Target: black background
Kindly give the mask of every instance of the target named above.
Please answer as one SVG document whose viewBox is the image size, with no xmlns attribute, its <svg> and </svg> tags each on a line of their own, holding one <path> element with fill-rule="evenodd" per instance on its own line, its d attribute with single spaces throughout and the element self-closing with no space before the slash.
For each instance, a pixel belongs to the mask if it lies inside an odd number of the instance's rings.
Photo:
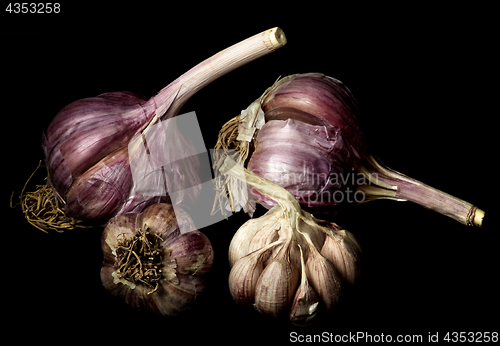
<svg viewBox="0 0 500 346">
<path fill-rule="evenodd" d="M 151 342 L 287 342 L 292 331 L 302 334 L 365 332 L 373 334 L 423 334 L 450 331 L 498 331 L 498 224 L 494 224 L 498 178 L 498 26 L 490 16 L 494 8 L 376 7 L 342 8 L 335 4 L 280 4 L 276 10 L 262 2 L 222 6 L 190 4 L 186 7 L 128 4 L 115 7 L 88 3 L 84 6 L 63 4 L 61 15 L 9 14 L 2 9 L 2 106 L 4 159 L 2 253 L 2 296 L 11 327 L 19 339 L 35 337 L 40 340 L 80 341 L 120 341 L 138 337 Z M 60 108 L 76 100 L 111 91 L 131 91 L 151 96 L 199 62 L 234 43 L 274 26 L 281 26 L 288 39 L 288 45 L 217 80 L 190 99 L 181 112 L 196 111 L 207 148 L 214 146 L 219 127 L 246 107 L 279 77 L 295 73 L 320 72 L 344 81 L 358 100 L 362 114 L 360 121 L 374 151 L 387 166 L 472 203 L 489 212 L 490 228 L 474 229 L 410 203 L 378 201 L 352 208 L 339 215 L 336 222 L 357 236 L 364 250 L 364 264 L 361 281 L 343 296 L 335 312 L 322 316 L 314 327 L 297 329 L 285 321 L 269 320 L 253 310 L 239 306 L 232 299 L 227 286 L 228 269 L 227 250 L 233 234 L 248 217 L 242 213 L 204 229 L 216 252 L 207 292 L 191 311 L 173 319 L 137 313 L 102 289 L 99 275 L 102 259 L 99 229 L 45 234 L 26 223 L 19 207 L 11 210 L 7 204 L 13 190 L 16 196 L 42 156 L 41 135 Z"/>
</svg>

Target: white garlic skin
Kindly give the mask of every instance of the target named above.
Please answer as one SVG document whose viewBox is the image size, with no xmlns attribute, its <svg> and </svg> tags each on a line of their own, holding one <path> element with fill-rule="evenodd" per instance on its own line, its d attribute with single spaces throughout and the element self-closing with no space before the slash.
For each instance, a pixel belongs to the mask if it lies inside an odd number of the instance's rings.
<svg viewBox="0 0 500 346">
<path fill-rule="evenodd" d="M 302 249 L 299 248 L 301 256 L 301 281 L 294 298 L 289 316 L 289 319 L 292 324 L 299 326 L 308 326 L 314 322 L 319 306 L 319 299 L 316 293 L 309 283 L 306 272 L 306 268 Z"/>
<path fill-rule="evenodd" d="M 337 269 L 340 275 L 345 282 L 351 285 L 355 283 L 360 274 L 360 258 L 362 253 L 361 248 L 352 233 L 342 230 L 335 233 L 336 236 L 327 236 L 325 241 L 321 250 L 321 254 L 331 262 Z"/>
<path fill-rule="evenodd" d="M 290 242 L 281 248 L 276 256 L 263 270 L 257 282 L 255 292 L 255 306 L 257 310 L 266 315 L 273 317 L 278 317 L 288 312 L 300 279 L 300 269 L 295 265 L 290 257 L 290 248 L 293 244 Z"/>
<path fill-rule="evenodd" d="M 315 219 L 311 214 L 304 212 L 304 220 L 298 220 L 298 231 L 292 231 L 281 216 L 281 207 L 275 206 L 261 218 L 249 220 L 236 232 L 229 249 L 229 260 L 232 267 L 229 277 L 229 288 L 234 299 L 239 303 L 246 305 L 254 304 L 258 311 L 265 315 L 276 317 L 287 315 L 292 323 L 298 325 L 306 325 L 311 324 L 318 311 L 320 304 L 328 310 L 335 306 L 341 294 L 343 283 L 353 284 L 359 274 L 361 250 L 353 235 L 334 224 Z"/>
<path fill-rule="evenodd" d="M 264 268 L 263 261 L 263 251 L 256 251 L 238 260 L 232 268 L 229 277 L 229 287 L 233 297 L 239 304 L 246 305 L 253 304 L 255 297 L 255 291 L 258 280 Z"/>
<path fill-rule="evenodd" d="M 238 260 L 252 252 L 260 249 L 279 238 L 278 230 L 280 229 L 280 208 L 277 206 L 267 212 L 266 214 L 259 218 L 249 220 L 242 225 L 234 235 L 229 247 L 228 257 L 231 268 Z"/>
<path fill-rule="evenodd" d="M 337 270 L 333 264 L 319 253 L 316 249 L 312 249 L 309 254 L 306 264 L 306 270 L 307 276 L 313 288 L 322 301 L 326 308 L 329 310 L 337 303 L 341 293 L 342 284 L 341 283 L 341 278 Z"/>
</svg>

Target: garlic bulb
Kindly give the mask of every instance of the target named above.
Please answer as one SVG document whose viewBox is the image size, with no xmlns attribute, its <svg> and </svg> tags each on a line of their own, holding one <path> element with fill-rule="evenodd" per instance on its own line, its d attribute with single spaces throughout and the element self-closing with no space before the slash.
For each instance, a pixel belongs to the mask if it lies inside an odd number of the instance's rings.
<svg viewBox="0 0 500 346">
<path fill-rule="evenodd" d="M 274 199 L 279 205 L 273 207 L 262 217 L 249 220 L 238 229 L 231 242 L 228 255 L 231 268 L 229 279 L 230 292 L 236 301 L 246 305 L 253 304 L 263 314 L 274 317 L 287 315 L 292 323 L 299 325 L 311 324 L 318 311 L 320 302 L 328 310 L 333 308 L 341 295 L 342 283 L 353 284 L 359 275 L 361 248 L 353 235 L 331 222 L 319 220 L 309 213 L 301 209 L 295 197 L 280 186 L 260 177 L 239 165 L 228 157 L 221 168 L 221 172 L 246 182 L 261 193 Z"/>
<path fill-rule="evenodd" d="M 285 188 L 296 197 L 302 208 L 315 213 L 331 211 L 334 205 L 362 203 L 378 199 L 390 199 L 398 201 L 410 201 L 450 217 L 466 225 L 481 227 L 485 212 L 472 204 L 427 185 L 382 165 L 370 152 L 357 119 L 359 113 L 356 100 L 346 86 L 336 79 L 317 73 L 307 73 L 288 76 L 280 79 L 240 114 L 226 123 L 220 131 L 215 149 L 235 149 L 240 157 L 235 160 L 253 172 Z M 226 181 L 222 184 L 233 186 L 229 191 L 231 206 L 240 205 L 251 215 L 255 209 L 256 202 L 249 198 L 241 203 L 241 186 Z M 252 188 L 251 193 L 258 202 L 268 208 L 278 203 Z M 220 167 L 222 160 L 216 160 L 216 165 Z"/>
<path fill-rule="evenodd" d="M 210 271 L 214 256 L 210 242 L 204 234 L 196 230 L 184 233 L 180 231 L 186 229 L 182 223 L 189 224 L 190 229 L 194 229 L 191 218 L 181 209 L 176 207 L 175 213 L 171 204 L 159 203 L 148 207 L 141 213 L 130 213 L 113 218 L 108 224 L 103 233 L 101 245 L 104 256 L 101 278 L 103 285 L 110 293 L 125 300 L 133 308 L 152 311 L 164 315 L 175 315 L 189 307 L 205 289 L 205 277 Z"/>
<path fill-rule="evenodd" d="M 356 152 L 346 142 L 339 128 L 313 125 L 290 119 L 286 120 L 272 120 L 263 125 L 254 141 L 255 147 L 247 168 L 258 175 L 276 183 L 285 188 L 295 196 L 303 207 L 313 208 L 324 207 L 339 204 L 339 199 L 336 194 L 344 193 L 349 187 L 353 185 L 350 179 L 334 179 L 334 177 L 352 174 L 355 162 L 359 159 Z M 277 204 L 274 200 L 259 193 L 252 187 L 251 192 L 260 204 L 268 208 Z"/>
<path fill-rule="evenodd" d="M 129 161 L 139 154 L 130 149 L 129 145 L 134 138 L 144 146 L 142 141 L 146 132 L 161 120 L 169 119 L 177 115 L 181 108 L 189 98 L 202 88 L 223 75 L 286 44 L 286 38 L 281 28 L 273 28 L 253 36 L 217 53 L 189 70 L 149 99 L 129 92 L 111 92 L 73 102 L 62 109 L 52 121 L 42 139 L 42 145 L 46 159 L 50 181 L 59 204 L 63 206 L 68 215 L 75 218 L 105 225 L 112 217 L 134 211 L 139 211 L 153 203 L 169 201 L 159 196 L 139 196 L 133 181 Z M 172 167 L 170 171 L 174 178 L 182 180 L 186 176 L 193 176 L 199 180 L 197 172 L 183 172 L 177 167 Z M 168 158 L 168 162 L 178 162 L 178 153 L 166 146 L 164 153 Z M 198 180 L 187 185 L 194 186 L 202 184 Z M 179 145 L 183 147 L 189 145 L 188 139 Z"/>
<path fill-rule="evenodd" d="M 353 198 L 353 187 L 357 180 L 354 174 L 354 169 L 366 147 L 357 119 L 358 113 L 357 103 L 349 89 L 341 81 L 316 73 L 307 73 L 285 77 L 274 84 L 261 100 L 261 105 L 266 123 L 261 127 L 253 140 L 254 149 L 247 166 L 249 170 L 285 188 L 295 196 L 303 208 L 315 210 L 342 203 L 344 199 Z M 268 208 L 277 202 L 264 198 L 253 189 L 251 191 L 263 206 Z"/>
<path fill-rule="evenodd" d="M 285 188 L 296 197 L 302 208 L 312 210 L 316 213 L 355 197 L 353 186 L 359 177 L 354 170 L 361 157 L 365 147 L 363 134 L 359 130 L 357 118 L 358 111 L 354 97 L 344 84 L 337 80 L 317 73 L 290 75 L 279 80 L 269 88 L 237 117 L 230 120 L 220 131 L 216 149 L 233 149 L 239 152 L 241 163 L 251 171 Z M 277 204 L 277 202 L 251 188 L 251 193 L 256 201 L 267 208 Z M 251 215 L 255 209 L 255 204 L 252 199 L 242 206 Z M 237 205 L 238 192 L 236 188 L 229 190 L 231 201 L 235 200 L 232 206 Z"/>
</svg>

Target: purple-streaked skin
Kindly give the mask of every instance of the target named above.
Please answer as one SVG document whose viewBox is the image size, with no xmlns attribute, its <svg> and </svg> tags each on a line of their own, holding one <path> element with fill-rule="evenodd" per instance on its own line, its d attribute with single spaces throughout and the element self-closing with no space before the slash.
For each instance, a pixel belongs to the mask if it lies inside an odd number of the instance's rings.
<svg viewBox="0 0 500 346">
<path fill-rule="evenodd" d="M 465 225 L 469 226 L 482 227 L 485 211 L 468 202 L 439 190 L 382 165 L 372 156 L 368 155 L 362 161 L 364 171 L 376 178 L 369 184 L 359 186 L 360 191 L 366 192 L 367 200 L 384 199 L 391 199 L 399 201 L 410 201 L 449 217 Z"/>
<path fill-rule="evenodd" d="M 144 129 L 155 114 L 155 107 L 150 106 L 154 103 L 134 94 L 126 92 L 115 92 L 77 101 L 63 108 L 52 122 L 43 138 L 43 148 L 46 154 L 51 182 L 59 199 L 65 204 L 68 214 L 76 218 L 99 223 L 106 223 L 111 217 L 132 211 L 138 211 L 155 201 L 167 201 L 166 196 L 143 196 L 134 191 L 130 165 L 130 158 L 127 146 L 133 136 Z M 196 180 L 196 174 L 190 172 L 191 181 Z M 175 157 L 169 162 L 176 162 Z"/>
<path fill-rule="evenodd" d="M 154 109 L 146 105 L 147 99 L 128 92 L 113 92 L 76 101 L 63 108 L 52 121 L 43 137 L 43 147 L 45 154 L 52 184 L 60 196 L 65 196 L 73 181 L 81 176 L 87 170 L 112 152 L 127 145 L 128 141 L 147 124 L 154 114 Z"/>
<path fill-rule="evenodd" d="M 350 91 L 342 82 L 319 73 L 306 73 L 288 76 L 282 79 L 277 87 L 266 96 L 262 107 L 265 113 L 266 121 L 277 119 L 285 120 L 291 118 L 315 125 L 333 126 L 341 129 L 343 136 L 356 150 L 362 152 L 367 148 L 357 119 L 359 112 L 355 98 Z"/>
<path fill-rule="evenodd" d="M 287 313 L 294 324 L 309 324 L 316 314 L 316 308 L 320 302 L 326 309 L 333 309 L 338 301 L 343 283 L 354 284 L 358 277 L 362 252 L 356 238 L 350 233 L 334 223 L 318 219 L 301 208 L 296 198 L 282 187 L 244 168 L 227 156 L 220 171 L 242 181 L 258 190 L 263 195 L 269 196 L 279 204 L 270 209 L 267 213 L 259 218 L 249 220 L 237 231 L 229 247 L 229 262 L 232 267 L 229 278 L 230 292 L 236 301 L 243 304 L 255 303 L 256 308 L 263 314 L 274 317 Z"/>
<path fill-rule="evenodd" d="M 66 195 L 66 204 L 71 216 L 80 219 L 93 220 L 99 222 L 104 222 L 109 215 L 115 215 L 119 209 L 127 199 L 132 188 L 131 172 L 128 160 L 128 151 L 126 146 L 112 153 L 87 170 L 75 180 L 69 189 Z"/>
<path fill-rule="evenodd" d="M 104 256 L 101 278 L 104 287 L 112 294 L 125 300 L 125 302 L 134 308 L 141 310 L 147 310 L 164 315 L 175 315 L 188 308 L 206 288 L 206 276 L 210 271 L 213 263 L 214 253 L 209 239 L 202 233 L 196 230 L 186 233 L 181 233 L 177 220 L 182 218 L 183 222 L 189 222 L 190 218 L 186 215 L 175 215 L 184 213 L 181 209 L 176 209 L 176 214 L 170 204 L 159 203 L 150 206 L 141 213 L 129 213 L 112 219 L 104 230 L 101 240 L 101 245 Z M 164 274 L 156 291 L 150 293 L 152 288 L 140 283 L 135 285 L 125 280 L 117 281 L 117 264 L 116 249 L 121 239 L 132 237 L 137 231 L 147 225 L 149 232 L 159 235 L 162 239 L 161 247 L 164 267 L 161 268 Z"/>
<path fill-rule="evenodd" d="M 150 99 L 128 92 L 112 92 L 74 102 L 62 109 L 52 121 L 42 139 L 42 146 L 45 154 L 49 176 L 55 195 L 69 214 L 78 219 L 105 223 L 118 213 L 134 210 L 149 204 L 147 200 L 137 196 L 137 192 L 132 189 L 133 184 L 128 161 L 127 145 L 134 136 L 158 121 L 176 116 L 183 105 L 192 95 L 221 76 L 286 44 L 286 39 L 280 28 L 274 28 L 253 36 L 230 47 L 205 60 L 182 75 Z M 159 196 L 152 196 L 156 201 Z"/>
<path fill-rule="evenodd" d="M 473 205 L 390 169 L 377 162 L 369 151 L 357 120 L 358 110 L 354 97 L 343 83 L 333 78 L 317 73 L 305 73 L 286 77 L 278 81 L 262 102 L 262 108 L 267 122 L 254 138 L 255 151 L 248 163 L 249 169 L 284 187 L 297 197 L 303 206 L 310 208 L 327 206 L 334 203 L 330 200 L 311 201 L 313 195 L 306 191 L 315 192 L 316 198 L 323 192 L 335 192 L 336 184 L 329 184 L 331 191 L 319 183 L 309 187 L 304 181 L 311 181 L 306 169 L 322 176 L 333 174 L 356 185 L 358 196 L 344 201 L 358 203 L 381 198 L 403 201 L 411 201 L 452 218 L 466 225 L 481 226 L 485 213 Z M 341 132 L 335 136 L 342 139 L 344 150 L 340 144 L 330 151 L 324 149 L 329 148 L 318 138 L 318 131 L 328 133 L 332 128 Z M 295 132 L 287 131 L 285 127 L 267 126 L 277 120 L 283 120 L 294 119 Z M 312 125 L 325 129 L 307 133 L 306 129 Z M 350 179 L 346 174 L 353 174 L 353 167 L 358 175 Z M 268 207 L 273 204 L 265 199 L 263 205 Z M 336 152 L 340 154 L 331 156 Z M 291 184 L 290 177 L 294 180 Z M 316 150 L 318 154 L 312 154 Z"/>
<path fill-rule="evenodd" d="M 357 121 L 358 110 L 356 101 L 350 91 L 342 82 L 318 73 L 307 73 L 288 76 L 279 81 L 274 89 L 265 97 L 262 107 L 265 113 L 266 124 L 259 130 L 254 141 L 255 149 L 247 165 L 251 171 L 284 187 L 296 197 L 303 208 L 316 209 L 338 204 L 346 189 L 353 186 L 354 168 L 366 146 Z M 267 208 L 277 204 L 259 193 L 252 187 L 251 192 L 257 200 Z"/>
<path fill-rule="evenodd" d="M 260 130 L 254 142 L 255 149 L 248 163 L 248 169 L 262 177 L 280 185 L 293 194 L 301 205 L 314 208 L 338 204 L 332 197 L 336 191 L 344 191 L 349 185 L 349 180 L 341 178 L 353 173 L 353 162 L 357 161 L 356 156 L 345 143 L 339 128 L 335 126 L 322 126 L 312 125 L 291 119 L 285 120 L 270 120 Z M 251 191 L 258 202 L 268 208 L 277 204 L 274 200 L 261 194 L 252 187 Z"/>
</svg>

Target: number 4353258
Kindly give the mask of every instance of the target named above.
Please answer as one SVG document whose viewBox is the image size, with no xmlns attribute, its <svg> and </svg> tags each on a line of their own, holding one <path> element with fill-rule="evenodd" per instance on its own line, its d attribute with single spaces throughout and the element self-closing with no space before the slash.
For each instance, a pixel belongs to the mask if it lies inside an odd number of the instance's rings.
<svg viewBox="0 0 500 346">
<path fill-rule="evenodd" d="M 9 3 L 5 10 L 6 12 L 13 13 L 48 13 L 46 14 L 55 13 L 60 13 L 61 9 L 60 3 Z"/>
</svg>

